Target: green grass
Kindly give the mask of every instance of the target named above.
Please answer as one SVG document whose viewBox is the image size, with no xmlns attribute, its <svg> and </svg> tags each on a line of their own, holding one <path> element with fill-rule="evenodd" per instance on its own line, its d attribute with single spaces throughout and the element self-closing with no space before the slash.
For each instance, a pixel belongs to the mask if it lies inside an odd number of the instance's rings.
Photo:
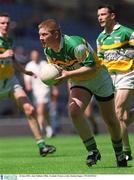
<svg viewBox="0 0 134 180">
<path fill-rule="evenodd" d="M 87 154 L 87 152 L 79 137 L 77 136 L 58 136 L 51 139 L 46 139 L 47 143 L 57 146 L 57 150 L 55 153 L 43 158 L 39 156 L 38 152 L 38 148 L 33 138 L 29 137 L 7 138 L 0 138 L 0 174 L 134 174 L 134 161 L 131 161 L 128 163 L 129 167 L 125 168 L 120 168 L 116 167 L 116 163 L 109 135 L 99 135 L 95 137 L 102 156 L 102 159 L 95 166 L 91 167 L 86 166 L 85 161 Z M 132 145 L 132 149 L 134 149 L 133 138 L 134 140 L 134 135 L 130 135 L 130 141 Z"/>
</svg>

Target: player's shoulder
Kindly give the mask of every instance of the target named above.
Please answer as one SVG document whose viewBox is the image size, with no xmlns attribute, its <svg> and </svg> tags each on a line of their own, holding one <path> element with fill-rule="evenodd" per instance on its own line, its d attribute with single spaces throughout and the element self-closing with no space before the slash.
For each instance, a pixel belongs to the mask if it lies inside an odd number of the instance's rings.
<svg viewBox="0 0 134 180">
<path fill-rule="evenodd" d="M 132 31 L 134 31 L 132 28 L 124 25 L 121 25 L 120 27 L 125 30 Z"/>
<path fill-rule="evenodd" d="M 64 39 L 67 41 L 73 42 L 71 41 L 73 41 L 77 42 L 82 41 L 83 37 L 76 35 L 64 35 Z"/>
<path fill-rule="evenodd" d="M 128 34 L 132 34 L 134 31 L 133 29 L 127 26 L 121 25 L 120 27 L 120 31 L 123 33 Z"/>
<path fill-rule="evenodd" d="M 75 47 L 79 45 L 80 44 L 81 44 L 85 43 L 85 39 L 83 37 L 75 35 L 67 36 L 69 35 L 64 35 L 65 43 L 70 46 Z"/>
</svg>

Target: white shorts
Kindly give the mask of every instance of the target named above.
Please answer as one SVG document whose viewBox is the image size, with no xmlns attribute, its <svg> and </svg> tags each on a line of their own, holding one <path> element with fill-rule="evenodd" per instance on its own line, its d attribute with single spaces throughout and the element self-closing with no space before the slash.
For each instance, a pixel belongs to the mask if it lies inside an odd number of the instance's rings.
<svg viewBox="0 0 134 180">
<path fill-rule="evenodd" d="M 33 101 L 35 105 L 42 103 L 46 104 L 50 102 L 50 96 L 51 92 L 50 94 L 50 88 L 48 87 L 41 88 L 41 87 L 37 90 L 39 91 L 33 91 Z"/>
<path fill-rule="evenodd" d="M 97 73 L 96 77 L 83 81 L 71 82 L 71 89 L 77 87 L 82 88 L 88 91 L 95 96 L 98 101 L 105 101 L 109 100 L 113 98 L 114 91 L 113 87 L 112 80 L 106 68 L 104 67 L 102 67 L 102 68 L 98 74 Z"/>
<path fill-rule="evenodd" d="M 113 83 L 115 90 L 122 89 L 134 89 L 134 70 L 131 71 L 127 73 L 113 72 L 111 75 L 113 82 Z"/>
<path fill-rule="evenodd" d="M 17 78 L 15 77 L 17 76 L 13 76 L 13 77 L 3 80 L 0 80 L 0 99 L 1 99 L 5 98 L 10 97 L 10 93 L 15 91 L 16 89 L 21 88 L 22 90 L 22 87 L 19 82 Z"/>
</svg>

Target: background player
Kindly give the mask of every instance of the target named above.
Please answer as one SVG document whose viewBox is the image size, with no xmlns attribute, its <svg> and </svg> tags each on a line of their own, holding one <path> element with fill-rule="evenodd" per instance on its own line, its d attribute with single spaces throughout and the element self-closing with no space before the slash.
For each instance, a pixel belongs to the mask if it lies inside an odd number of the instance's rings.
<svg viewBox="0 0 134 180">
<path fill-rule="evenodd" d="M 133 122 L 134 118 L 134 110 L 131 108 L 132 104 L 132 98 L 134 94 L 134 59 L 134 31 L 131 29 L 127 27 L 123 26 L 116 21 L 116 15 L 115 11 L 112 6 L 107 5 L 103 5 L 98 8 L 97 16 L 98 14 L 98 20 L 100 24 L 100 26 L 104 28 L 104 31 L 100 33 L 100 34 L 97 39 L 98 53 L 99 58 L 101 59 L 103 64 L 105 64 L 109 71 L 113 80 L 113 82 L 115 89 L 116 93 L 115 102 L 116 114 L 121 123 L 123 138 L 124 151 L 128 160 L 132 160 L 131 149 L 128 136 L 128 131 L 127 127 Z"/>
<path fill-rule="evenodd" d="M 39 147 L 40 154 L 41 156 L 45 156 L 49 153 L 53 153 L 56 149 L 54 146 L 46 145 L 43 138 L 36 119 L 36 113 L 34 108 L 26 94 L 17 79 L 14 73 L 15 69 L 14 68 L 18 69 L 21 72 L 28 75 L 33 76 L 35 75 L 30 71 L 27 71 L 16 61 L 14 52 L 12 48 L 13 41 L 12 40 L 9 36 L 8 34 L 10 22 L 10 18 L 8 14 L 4 13 L 1 13 L 0 16 L 0 98 L 5 98 L 7 97 L 14 98 L 19 108 L 21 108 L 24 112 L 28 119 L 28 122 L 32 132 L 36 140 Z"/>
<path fill-rule="evenodd" d="M 46 136 L 47 137 L 52 137 L 53 135 L 53 131 L 50 122 L 48 107 L 48 106 L 50 102 L 50 95 L 51 91 L 50 87 L 41 82 L 42 81 L 38 78 L 33 78 L 35 77 L 25 75 L 24 77 L 24 81 L 25 87 L 28 92 L 32 92 L 32 97 L 34 105 L 35 103 L 37 113 L 37 117 L 41 131 L 42 131 L 42 133 L 45 126 Z M 31 61 L 26 64 L 25 68 L 27 71 L 31 71 L 35 73 L 35 74 L 39 74 L 41 66 L 47 63 L 46 61 L 42 60 L 41 60 L 39 52 L 36 50 L 32 50 L 30 54 L 30 59 Z"/>
</svg>

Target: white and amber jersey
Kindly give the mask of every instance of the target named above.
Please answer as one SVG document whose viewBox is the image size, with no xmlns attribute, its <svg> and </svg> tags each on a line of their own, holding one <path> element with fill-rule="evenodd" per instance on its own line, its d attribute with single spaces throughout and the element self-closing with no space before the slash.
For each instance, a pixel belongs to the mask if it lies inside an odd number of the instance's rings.
<svg viewBox="0 0 134 180">
<path fill-rule="evenodd" d="M 97 51 L 98 57 L 102 60 L 102 64 L 104 64 L 108 69 L 110 73 L 115 71 L 120 72 L 126 72 L 133 68 L 134 54 L 134 31 L 131 29 L 127 27 L 121 25 L 117 23 L 114 27 L 112 32 L 109 34 L 108 35 L 105 31 L 101 32 L 97 39 Z"/>
</svg>

